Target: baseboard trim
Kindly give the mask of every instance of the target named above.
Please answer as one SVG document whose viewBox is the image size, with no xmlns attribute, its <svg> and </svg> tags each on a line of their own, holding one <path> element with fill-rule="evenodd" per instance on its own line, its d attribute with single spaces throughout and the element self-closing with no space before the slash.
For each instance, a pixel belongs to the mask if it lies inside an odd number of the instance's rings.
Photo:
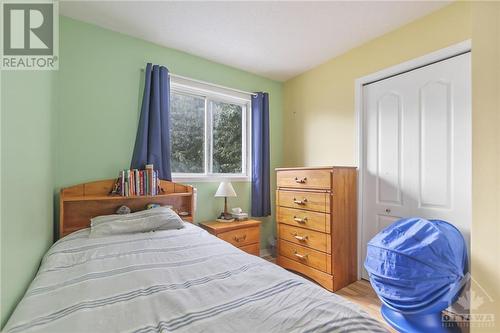
<svg viewBox="0 0 500 333">
<path fill-rule="evenodd" d="M 265 248 L 266 249 L 260 249 L 260 257 L 272 256 L 271 255 L 271 251 L 270 253 L 269 249 Z"/>
</svg>

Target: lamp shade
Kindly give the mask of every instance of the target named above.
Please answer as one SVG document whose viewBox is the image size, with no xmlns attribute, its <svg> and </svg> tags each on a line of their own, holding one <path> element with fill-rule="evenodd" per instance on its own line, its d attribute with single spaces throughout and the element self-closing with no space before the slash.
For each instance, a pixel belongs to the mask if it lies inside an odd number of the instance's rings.
<svg viewBox="0 0 500 333">
<path fill-rule="evenodd" d="M 223 181 L 224 182 L 221 182 L 215 194 L 215 197 L 235 197 L 237 196 L 235 191 L 231 183 Z"/>
</svg>

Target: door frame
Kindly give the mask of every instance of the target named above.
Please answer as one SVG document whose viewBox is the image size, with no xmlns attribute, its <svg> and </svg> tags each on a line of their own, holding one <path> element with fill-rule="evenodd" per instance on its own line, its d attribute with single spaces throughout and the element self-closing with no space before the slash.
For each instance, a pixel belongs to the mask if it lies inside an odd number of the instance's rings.
<svg viewBox="0 0 500 333">
<path fill-rule="evenodd" d="M 410 71 L 472 51 L 471 39 L 464 41 L 411 60 L 398 64 L 359 78 L 355 80 L 355 107 L 356 127 L 355 142 L 358 170 L 358 206 L 357 247 L 358 253 L 357 257 L 358 271 L 358 281 L 362 278 L 363 263 L 362 262 L 362 234 L 364 225 L 363 206 L 363 185 L 364 181 L 363 176 L 365 164 L 364 158 L 365 150 L 364 144 L 365 136 L 363 86 L 397 75 Z"/>
</svg>

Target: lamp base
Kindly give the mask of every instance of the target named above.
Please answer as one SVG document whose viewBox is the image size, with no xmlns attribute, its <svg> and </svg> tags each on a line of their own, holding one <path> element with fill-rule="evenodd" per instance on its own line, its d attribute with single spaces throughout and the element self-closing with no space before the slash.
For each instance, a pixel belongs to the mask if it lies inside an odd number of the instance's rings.
<svg viewBox="0 0 500 333">
<path fill-rule="evenodd" d="M 224 212 L 223 212 L 219 215 L 218 219 L 225 220 L 234 220 L 234 219 L 231 214 Z"/>
<path fill-rule="evenodd" d="M 216 219 L 217 222 L 226 223 L 234 222 L 236 220 L 234 219 Z"/>
</svg>

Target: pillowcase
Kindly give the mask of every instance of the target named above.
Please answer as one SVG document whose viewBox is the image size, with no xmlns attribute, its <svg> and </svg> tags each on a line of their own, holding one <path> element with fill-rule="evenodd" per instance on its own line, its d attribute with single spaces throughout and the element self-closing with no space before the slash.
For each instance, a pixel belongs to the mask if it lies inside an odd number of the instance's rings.
<svg viewBox="0 0 500 333">
<path fill-rule="evenodd" d="M 91 228 L 89 237 L 92 238 L 107 236 L 112 235 L 146 232 L 161 230 L 179 229 L 184 227 L 184 223 L 180 217 L 171 209 L 166 207 L 154 208 L 124 215 L 111 215 L 99 216 L 91 219 Z"/>
</svg>

